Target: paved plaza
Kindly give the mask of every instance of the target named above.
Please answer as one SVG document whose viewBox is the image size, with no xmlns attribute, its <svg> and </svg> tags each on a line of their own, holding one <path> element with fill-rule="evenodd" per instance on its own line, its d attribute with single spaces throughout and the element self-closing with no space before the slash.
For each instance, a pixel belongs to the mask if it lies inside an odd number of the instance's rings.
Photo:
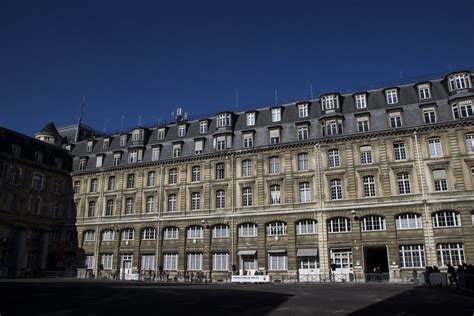
<svg viewBox="0 0 474 316">
<path fill-rule="evenodd" d="M 210 315 L 375 315 L 474 315 L 474 297 L 451 288 L 415 287 L 411 285 L 373 284 L 312 284 L 278 285 L 272 284 L 258 285 L 193 285 L 122 282 L 110 282 L 63 280 L 2 280 L 0 284 L 0 316 L 21 315 L 144 315 Z"/>
</svg>

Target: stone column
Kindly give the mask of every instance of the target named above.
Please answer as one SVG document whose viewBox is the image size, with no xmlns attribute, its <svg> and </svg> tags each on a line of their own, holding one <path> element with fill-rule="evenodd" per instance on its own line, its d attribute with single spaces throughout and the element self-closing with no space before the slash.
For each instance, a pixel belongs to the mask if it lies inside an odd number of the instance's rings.
<svg viewBox="0 0 474 316">
<path fill-rule="evenodd" d="M 48 231 L 44 231 L 42 238 L 40 242 L 40 269 L 45 270 L 46 268 L 47 263 L 47 259 L 49 244 L 49 236 L 50 232 Z"/>
</svg>

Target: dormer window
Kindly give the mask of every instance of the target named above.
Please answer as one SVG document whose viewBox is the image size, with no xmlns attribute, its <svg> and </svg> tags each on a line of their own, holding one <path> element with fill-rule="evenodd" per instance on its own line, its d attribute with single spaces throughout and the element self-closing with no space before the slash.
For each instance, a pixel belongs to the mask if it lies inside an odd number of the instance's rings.
<svg viewBox="0 0 474 316">
<path fill-rule="evenodd" d="M 218 114 L 217 119 L 217 127 L 227 127 L 231 126 L 231 114 L 229 113 L 220 113 L 222 114 Z"/>
<path fill-rule="evenodd" d="M 203 153 L 204 144 L 204 140 L 202 139 L 198 139 L 200 140 L 195 140 L 194 146 L 195 148 L 195 155 L 198 155 Z"/>
<path fill-rule="evenodd" d="M 323 136 L 328 136 L 332 135 L 341 134 L 343 133 L 343 126 L 342 119 L 336 119 L 332 120 L 327 120 L 322 122 L 321 124 L 322 132 Z"/>
<path fill-rule="evenodd" d="M 228 135 L 221 135 L 214 138 L 214 148 L 218 151 L 227 150 L 225 149 L 231 148 L 232 136 Z"/>
<path fill-rule="evenodd" d="M 339 99 L 338 95 L 334 94 L 329 94 L 331 95 L 325 95 L 321 97 L 321 102 L 322 110 L 326 112 L 333 112 L 334 110 L 339 108 Z"/>
<path fill-rule="evenodd" d="M 14 157 L 19 158 L 21 154 L 21 146 L 16 144 L 12 145 L 12 152 L 13 156 L 16 156 Z"/>
<path fill-rule="evenodd" d="M 387 104 L 394 104 L 398 103 L 398 96 L 397 89 L 390 89 L 385 91 L 386 96 L 386 100 Z"/>
<path fill-rule="evenodd" d="M 151 160 L 154 161 L 155 161 L 159 160 L 160 154 L 160 147 L 153 147 L 152 150 L 152 156 Z"/>
<path fill-rule="evenodd" d="M 206 121 L 200 121 L 200 134 L 204 134 L 207 133 L 208 129 L 208 122 Z"/>
<path fill-rule="evenodd" d="M 474 115 L 473 107 L 472 102 L 471 100 L 466 100 L 462 101 L 459 101 L 459 102 L 452 105 L 453 115 L 455 119 L 470 117 L 473 117 Z"/>
<path fill-rule="evenodd" d="M 186 133 L 186 125 L 179 125 L 178 128 L 178 137 L 184 137 Z"/>
<path fill-rule="evenodd" d="M 163 140 L 165 137 L 165 128 L 161 128 L 157 130 L 157 139 L 159 140 Z"/>
<path fill-rule="evenodd" d="M 254 126 L 255 124 L 256 113 L 254 112 L 250 112 L 246 113 L 246 125 L 249 126 Z"/>
<path fill-rule="evenodd" d="M 309 128 L 307 124 L 303 125 L 301 125 L 297 126 L 297 137 L 299 141 L 303 140 L 307 140 L 309 137 Z"/>
<path fill-rule="evenodd" d="M 134 163 L 138 162 L 142 160 L 142 150 L 138 150 L 138 149 L 136 150 L 130 150 L 129 153 L 129 163 Z"/>
<path fill-rule="evenodd" d="M 79 170 L 81 171 L 86 169 L 87 162 L 87 158 L 81 158 L 79 161 Z"/>
<path fill-rule="evenodd" d="M 355 96 L 355 100 L 356 108 L 359 109 L 363 109 L 367 108 L 367 103 L 366 94 L 364 93 L 360 94 L 356 94 Z"/>
<path fill-rule="evenodd" d="M 304 118 L 308 117 L 309 111 L 309 104 L 307 103 L 301 103 L 303 104 L 298 104 L 298 117 L 300 118 Z"/>
<path fill-rule="evenodd" d="M 123 147 L 126 145 L 127 139 L 127 135 L 123 135 L 121 136 L 120 137 L 120 146 Z"/>
<path fill-rule="evenodd" d="M 419 84 L 418 87 L 418 91 L 419 99 L 422 100 L 427 100 L 431 98 L 430 85 L 431 84 L 428 83 L 424 84 Z"/>
<path fill-rule="evenodd" d="M 277 107 L 279 108 L 275 108 L 271 109 L 271 114 L 272 122 L 277 122 L 281 121 L 281 108 Z"/>
<path fill-rule="evenodd" d="M 243 146 L 244 148 L 248 148 L 253 147 L 254 139 L 254 133 L 252 132 L 245 132 L 247 133 L 243 133 Z"/>
<path fill-rule="evenodd" d="M 182 154 L 182 144 L 180 143 L 176 143 L 178 144 L 173 144 L 173 158 L 177 158 L 181 156 Z"/>
<path fill-rule="evenodd" d="M 92 152 L 93 148 L 93 141 L 88 141 L 87 143 L 86 152 Z"/>
<path fill-rule="evenodd" d="M 109 148 L 110 143 L 110 139 L 108 138 L 104 138 L 103 141 L 103 149 L 105 150 Z"/>
<path fill-rule="evenodd" d="M 103 165 L 103 160 L 104 156 L 102 155 L 97 155 L 96 158 L 96 166 L 97 168 L 101 168 Z"/>
<path fill-rule="evenodd" d="M 35 159 L 36 162 L 41 163 L 43 162 L 43 153 L 38 151 L 34 153 Z"/>
<path fill-rule="evenodd" d="M 395 128 L 401 127 L 402 125 L 402 119 L 401 112 L 397 111 L 395 112 L 393 112 L 389 113 L 389 115 L 390 127 Z"/>
<path fill-rule="evenodd" d="M 279 144 L 280 142 L 280 128 L 269 129 L 270 139 L 270 144 Z"/>
<path fill-rule="evenodd" d="M 142 129 L 137 129 L 139 130 L 134 130 L 132 134 L 132 137 L 133 141 L 143 141 L 144 139 L 144 130 Z"/>
<path fill-rule="evenodd" d="M 457 90 L 469 88 L 471 88 L 471 84 L 470 75 L 469 73 L 456 73 L 458 74 L 453 74 L 448 77 L 449 86 L 450 92 Z"/>
<path fill-rule="evenodd" d="M 121 153 L 115 153 L 113 157 L 113 165 L 115 166 L 119 166 L 121 162 Z"/>
<path fill-rule="evenodd" d="M 358 132 L 368 132 L 370 128 L 369 121 L 369 117 L 367 116 L 360 116 L 362 117 L 357 117 L 357 126 Z"/>
</svg>

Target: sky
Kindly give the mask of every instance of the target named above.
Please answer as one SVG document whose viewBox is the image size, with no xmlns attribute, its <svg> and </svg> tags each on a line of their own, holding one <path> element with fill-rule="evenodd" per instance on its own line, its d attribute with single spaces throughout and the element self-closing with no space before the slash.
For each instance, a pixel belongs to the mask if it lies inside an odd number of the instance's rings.
<svg viewBox="0 0 474 316">
<path fill-rule="evenodd" d="M 68 1 L 44 1 L 1 0 L 0 8 L 0 125 L 30 135 L 41 129 L 47 122 L 52 121 L 59 127 L 75 123 L 79 117 L 81 101 L 85 95 L 84 122 L 100 131 L 119 130 L 122 126 L 132 127 L 138 124 L 153 124 L 170 120 L 172 111 L 181 106 L 190 117 L 216 113 L 224 109 L 241 110 L 251 107 L 258 108 L 275 104 L 275 88 L 278 102 L 310 98 L 312 86 L 314 96 L 331 91 L 345 92 L 394 80 L 450 71 L 463 68 L 474 69 L 473 53 L 474 49 L 474 0 L 326 1 L 147 1 L 96 0 Z"/>
</svg>

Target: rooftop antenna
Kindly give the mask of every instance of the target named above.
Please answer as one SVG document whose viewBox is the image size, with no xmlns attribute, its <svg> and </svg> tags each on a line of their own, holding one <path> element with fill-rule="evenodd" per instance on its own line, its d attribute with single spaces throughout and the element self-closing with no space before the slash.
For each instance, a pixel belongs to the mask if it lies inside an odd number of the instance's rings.
<svg viewBox="0 0 474 316">
<path fill-rule="evenodd" d="M 452 70 L 451 64 L 448 64 L 449 72 L 453 71 Z"/>
<path fill-rule="evenodd" d="M 123 132 L 124 120 L 124 116 L 122 113 L 121 122 L 121 132 Z"/>
<path fill-rule="evenodd" d="M 275 104 L 278 104 L 278 95 L 276 87 L 274 91 L 275 97 Z"/>
<path fill-rule="evenodd" d="M 313 90 L 313 86 L 311 82 L 310 87 L 311 99 L 314 99 Z"/>
<path fill-rule="evenodd" d="M 401 69 L 400 72 L 400 79 L 403 80 L 403 74 Z"/>
<path fill-rule="evenodd" d="M 236 94 L 236 101 L 235 99 L 236 103 L 236 112 L 238 112 L 239 104 L 239 93 L 237 89 Z"/>
<path fill-rule="evenodd" d="M 188 114 L 186 111 L 184 114 L 184 120 L 187 120 L 188 116 Z"/>
<path fill-rule="evenodd" d="M 162 119 L 161 114 L 159 117 L 155 117 L 153 118 L 157 120 L 157 125 L 158 127 L 161 123 Z"/>
<path fill-rule="evenodd" d="M 139 115 L 138 120 L 138 127 L 142 126 L 141 125 L 141 115 Z"/>
<path fill-rule="evenodd" d="M 84 95 L 81 103 L 80 106 L 80 114 L 78 122 L 78 124 L 81 124 L 83 122 L 85 111 L 85 97 Z"/>
<path fill-rule="evenodd" d="M 104 134 L 106 133 L 108 124 L 109 122 L 109 118 L 107 117 L 106 116 L 104 128 L 103 130 Z"/>
</svg>

